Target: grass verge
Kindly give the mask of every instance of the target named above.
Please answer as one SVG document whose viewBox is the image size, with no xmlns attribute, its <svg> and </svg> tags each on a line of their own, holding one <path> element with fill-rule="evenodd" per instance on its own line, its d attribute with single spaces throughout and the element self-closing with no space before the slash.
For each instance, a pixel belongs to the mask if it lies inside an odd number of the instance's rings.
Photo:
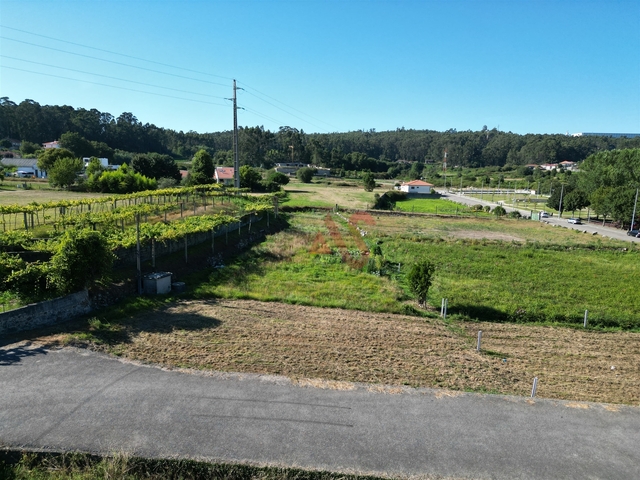
<svg viewBox="0 0 640 480">
<path fill-rule="evenodd" d="M 13 451 L 0 451 L 0 477 L 6 480 L 100 480 L 108 479 L 129 480 L 145 479 L 152 480 L 178 479 L 185 480 L 215 479 L 304 480 L 328 480 L 332 479 L 355 480 L 373 480 L 380 477 L 341 474 L 328 472 L 276 467 L 263 467 L 239 464 L 212 463 L 183 459 L 152 459 L 123 455 L 103 457 L 81 453 L 48 453 Z"/>
</svg>

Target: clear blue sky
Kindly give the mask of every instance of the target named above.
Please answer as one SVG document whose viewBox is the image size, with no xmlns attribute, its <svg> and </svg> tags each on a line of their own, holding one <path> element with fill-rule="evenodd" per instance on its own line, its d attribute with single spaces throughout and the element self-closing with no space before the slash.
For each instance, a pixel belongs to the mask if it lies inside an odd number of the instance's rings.
<svg viewBox="0 0 640 480">
<path fill-rule="evenodd" d="M 262 125 L 274 131 L 284 124 L 311 132 L 409 129 L 478 130 L 485 126 L 518 133 L 608 132 L 640 133 L 640 1 L 590 0 L 541 1 L 495 0 L 352 1 L 80 0 L 0 0 L 0 95 L 18 103 L 28 98 L 44 104 L 98 109 L 116 116 L 131 111 L 141 122 L 184 131 L 208 132 L 232 129 L 231 95 L 233 77 L 243 89 L 238 95 L 240 126 Z"/>
</svg>

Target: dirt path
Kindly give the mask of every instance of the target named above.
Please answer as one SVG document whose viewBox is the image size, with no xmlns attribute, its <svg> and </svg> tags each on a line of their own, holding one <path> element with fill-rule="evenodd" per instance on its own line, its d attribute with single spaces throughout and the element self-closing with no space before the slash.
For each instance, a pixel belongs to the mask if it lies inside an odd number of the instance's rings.
<svg viewBox="0 0 640 480">
<path fill-rule="evenodd" d="M 283 375 L 302 381 L 336 386 L 343 382 L 363 382 L 384 385 L 403 385 L 522 395 L 529 395 L 534 375 L 539 378 L 538 395 L 547 398 L 640 405 L 640 333 L 603 333 L 560 328 L 484 323 L 469 323 L 451 326 L 440 321 L 404 316 L 250 301 L 220 300 L 216 301 L 187 301 L 128 319 L 115 332 L 93 329 L 93 334 L 112 345 L 99 347 L 131 359 L 165 365 L 201 369 Z M 64 334 L 40 338 L 45 343 L 65 343 L 69 336 Z M 476 352 L 476 334 L 483 329 L 483 352 Z"/>
</svg>

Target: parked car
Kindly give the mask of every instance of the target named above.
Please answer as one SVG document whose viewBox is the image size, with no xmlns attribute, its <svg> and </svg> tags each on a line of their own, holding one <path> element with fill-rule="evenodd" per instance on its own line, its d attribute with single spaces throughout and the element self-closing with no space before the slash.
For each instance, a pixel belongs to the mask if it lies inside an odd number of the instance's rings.
<svg viewBox="0 0 640 480">
<path fill-rule="evenodd" d="M 639 234 L 640 236 L 640 230 L 629 230 L 628 232 L 627 230 L 627 235 L 630 236 L 634 237 L 638 237 Z"/>
<path fill-rule="evenodd" d="M 568 221 L 568 223 L 573 224 L 582 224 L 582 223 L 580 218 L 569 218 Z"/>
<path fill-rule="evenodd" d="M 540 218 L 548 218 L 550 217 L 549 213 L 543 211 L 543 212 L 540 213 Z"/>
</svg>

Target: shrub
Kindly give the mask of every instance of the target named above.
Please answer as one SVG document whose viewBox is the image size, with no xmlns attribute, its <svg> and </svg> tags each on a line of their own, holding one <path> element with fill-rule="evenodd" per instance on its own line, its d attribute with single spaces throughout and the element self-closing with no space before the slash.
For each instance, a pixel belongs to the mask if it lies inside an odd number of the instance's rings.
<svg viewBox="0 0 640 480">
<path fill-rule="evenodd" d="M 306 183 L 310 183 L 316 171 L 315 169 L 307 167 L 302 167 L 304 168 L 300 168 L 296 173 L 296 176 L 301 182 Z"/>
<path fill-rule="evenodd" d="M 497 205 L 493 210 L 493 214 L 499 217 L 506 215 L 506 211 L 503 206 Z"/>
<path fill-rule="evenodd" d="M 48 274 L 49 270 L 48 265 L 39 262 L 29 263 L 25 263 L 20 260 L 21 264 L 16 266 L 20 266 L 21 268 L 14 270 L 5 278 L 4 284 L 4 288 L 16 294 L 24 303 L 28 303 L 42 300 L 46 295 L 49 284 L 48 279 Z"/>
<path fill-rule="evenodd" d="M 89 286 L 110 272 L 113 260 L 113 255 L 109 248 L 106 238 L 98 232 L 86 229 L 82 230 L 67 230 L 56 247 L 56 251 L 51 260 L 51 269 L 49 276 L 51 282 L 60 293 L 65 294 L 81 290 Z"/>
<path fill-rule="evenodd" d="M 406 199 L 407 193 L 395 190 L 390 190 L 385 193 L 381 196 L 377 194 L 374 195 L 374 204 L 373 208 L 383 210 L 390 210 L 394 208 L 397 201 L 402 201 Z"/>
</svg>

